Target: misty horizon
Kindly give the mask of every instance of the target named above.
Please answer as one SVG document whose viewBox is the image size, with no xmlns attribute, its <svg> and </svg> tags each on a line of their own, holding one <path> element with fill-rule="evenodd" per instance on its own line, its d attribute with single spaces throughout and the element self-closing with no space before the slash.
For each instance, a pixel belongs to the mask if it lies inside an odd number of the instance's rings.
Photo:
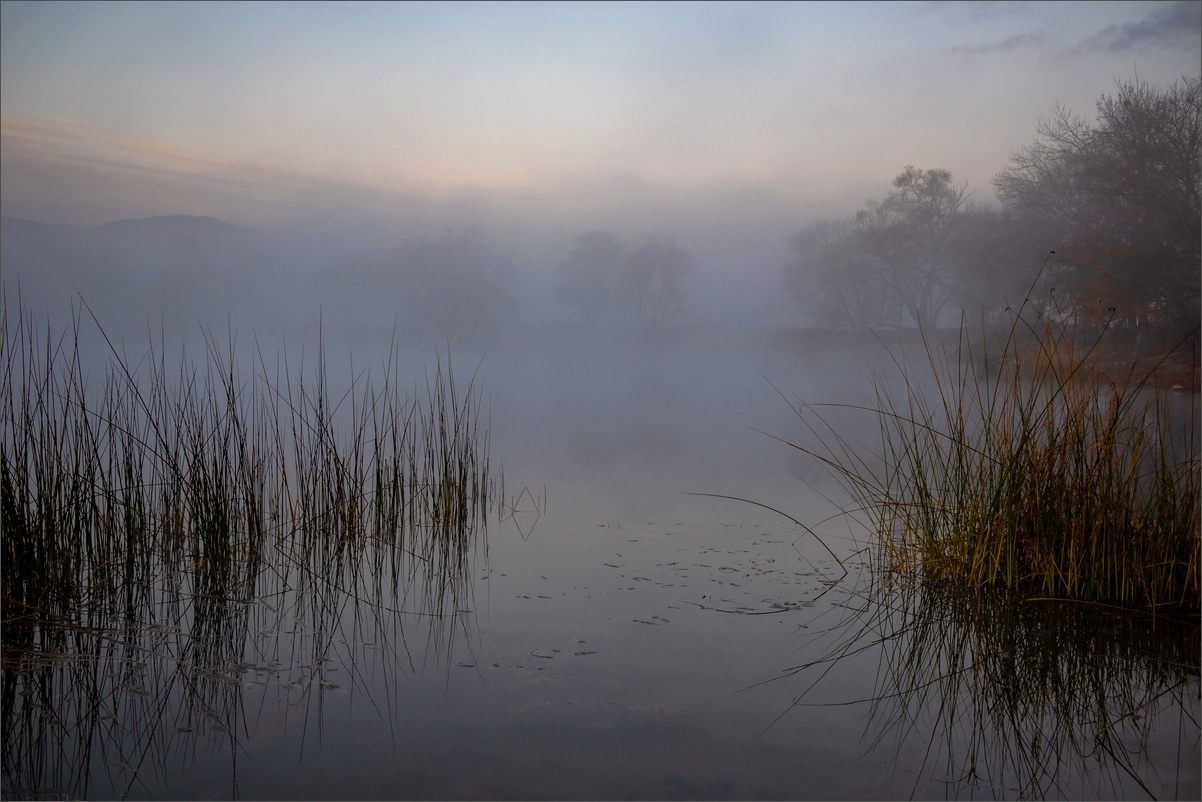
<svg viewBox="0 0 1202 802">
<path fill-rule="evenodd" d="M 0 2 L 0 505 L 3 587 L 4 798 L 494 799 L 1199 798 L 1202 749 L 1199 631 L 1202 224 L 1202 2 L 388 3 L 88 3 Z"/>
</svg>

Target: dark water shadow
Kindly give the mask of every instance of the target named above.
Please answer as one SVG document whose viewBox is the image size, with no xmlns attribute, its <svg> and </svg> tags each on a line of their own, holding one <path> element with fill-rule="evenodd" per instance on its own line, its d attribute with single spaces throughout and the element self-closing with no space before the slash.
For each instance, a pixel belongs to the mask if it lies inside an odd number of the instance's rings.
<svg viewBox="0 0 1202 802">
<path fill-rule="evenodd" d="M 816 637 L 827 644 L 819 659 L 788 669 L 784 675 L 806 683 L 791 707 L 844 707 L 865 710 L 864 752 L 886 757 L 892 763 L 895 789 L 909 786 L 911 798 L 1197 798 L 1202 740 L 1199 711 L 1200 629 L 1196 615 L 1150 615 L 1096 605 L 1054 600 L 1030 600 L 996 587 L 973 590 L 938 587 L 884 573 L 845 606 L 843 618 Z M 866 659 L 878 662 L 876 686 L 870 696 L 827 703 L 818 689 L 848 663 Z"/>
</svg>

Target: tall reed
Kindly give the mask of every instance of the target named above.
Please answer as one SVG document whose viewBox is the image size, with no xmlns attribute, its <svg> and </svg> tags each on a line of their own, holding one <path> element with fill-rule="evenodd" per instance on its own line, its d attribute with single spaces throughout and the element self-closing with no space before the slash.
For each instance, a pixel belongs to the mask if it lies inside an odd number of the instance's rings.
<svg viewBox="0 0 1202 802">
<path fill-rule="evenodd" d="M 251 376 L 243 378 L 233 340 L 223 352 L 209 334 L 206 358 L 199 366 L 184 358 L 173 373 L 160 349 L 134 365 L 113 347 L 99 388 L 90 385 L 80 346 L 81 320 L 59 338 L 38 330 L 23 311 L 12 321 L 4 307 L 0 348 L 0 535 L 5 647 L 31 648 L 46 626 L 111 620 L 116 611 L 133 623 L 148 609 L 152 595 L 168 585 L 217 606 L 253 600 L 266 570 L 313 585 L 355 590 L 361 571 L 398 583 L 424 578 L 431 613 L 453 605 L 492 495 L 487 432 L 480 425 L 480 395 L 474 381 L 460 391 L 440 356 L 425 383 L 425 398 L 400 391 L 395 348 L 385 364 L 380 386 L 362 374 L 338 397 L 331 395 L 323 351 L 311 376 L 302 368 L 293 374 L 284 355 L 272 381 L 261 352 Z"/>
<path fill-rule="evenodd" d="M 903 351 L 892 354 L 900 385 L 874 375 L 875 401 L 868 410 L 880 423 L 881 452 L 869 455 L 825 423 L 817 405 L 801 404 L 796 409 L 817 444 L 791 444 L 816 457 L 853 496 L 851 509 L 877 537 L 884 567 L 938 581 L 1019 588 L 1029 595 L 1065 597 L 1154 608 L 1172 606 L 1197 609 L 1199 603 L 1200 477 L 1197 394 L 1176 394 L 1156 387 L 1151 373 L 1108 372 L 1098 357 L 1099 338 L 1080 347 L 1075 330 L 1059 316 L 1037 313 L 1028 305 L 1014 313 L 1009 331 L 991 348 L 984 333 L 973 339 L 963 328 L 954 348 L 938 348 L 924 335 L 924 357 L 916 366 Z"/>
</svg>

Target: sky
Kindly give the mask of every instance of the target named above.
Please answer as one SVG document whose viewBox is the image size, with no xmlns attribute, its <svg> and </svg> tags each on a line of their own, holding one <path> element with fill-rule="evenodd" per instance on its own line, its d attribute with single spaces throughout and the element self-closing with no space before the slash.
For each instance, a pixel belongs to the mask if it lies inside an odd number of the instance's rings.
<svg viewBox="0 0 1202 802">
<path fill-rule="evenodd" d="M 869 198 L 882 196 L 905 165 L 946 168 L 987 201 L 992 177 L 1059 103 L 1089 118 L 1100 95 L 1134 77 L 1159 85 L 1202 72 L 1202 3 L 1008 3 L 528 4 L 2 3 L 0 11 L 0 202 L 5 216 L 92 226 L 118 219 L 165 214 L 208 215 L 251 227 L 338 225 L 422 233 L 456 222 L 508 230 L 568 230 L 606 226 L 683 230 L 690 225 L 793 225 L 848 214 Z"/>
</svg>

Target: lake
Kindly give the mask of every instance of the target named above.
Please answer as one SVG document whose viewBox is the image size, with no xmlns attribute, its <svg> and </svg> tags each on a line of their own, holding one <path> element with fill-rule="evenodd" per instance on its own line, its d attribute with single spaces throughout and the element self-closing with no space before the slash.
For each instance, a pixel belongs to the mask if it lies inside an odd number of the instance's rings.
<svg viewBox="0 0 1202 802">
<path fill-rule="evenodd" d="M 361 569 L 352 558 L 308 573 L 268 544 L 244 599 L 208 597 L 159 581 L 141 619 L 82 620 L 42 638 L 40 651 L 6 651 L 3 667 L 4 793 L 7 798 L 578 799 L 1043 797 L 1048 798 L 1199 798 L 1202 751 L 1198 617 L 1151 616 L 1063 602 L 1016 600 L 1001 592 L 951 593 L 873 571 L 868 538 L 839 508 L 848 498 L 820 467 L 783 441 L 805 436 L 789 401 L 867 403 L 872 372 L 889 364 L 879 345 L 830 337 L 688 330 L 657 335 L 561 333 L 454 351 L 455 385 L 480 388 L 493 484 L 490 509 L 471 531 L 468 550 L 446 563 L 414 558 L 399 574 Z M 854 441 L 873 446 L 873 419 L 847 409 L 829 409 L 829 422 Z M 434 349 L 421 346 L 401 355 L 406 377 L 419 386 Z M 333 386 L 351 366 L 329 349 Z M 354 364 L 369 365 L 382 354 L 359 347 Z"/>
</svg>

